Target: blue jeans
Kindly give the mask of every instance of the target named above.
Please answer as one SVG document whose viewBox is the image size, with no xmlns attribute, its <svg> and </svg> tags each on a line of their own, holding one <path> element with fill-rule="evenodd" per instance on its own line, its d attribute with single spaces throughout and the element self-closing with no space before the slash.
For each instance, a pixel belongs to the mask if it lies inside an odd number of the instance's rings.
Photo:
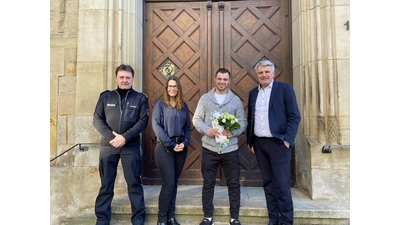
<svg viewBox="0 0 400 225">
<path fill-rule="evenodd" d="M 228 193 L 230 205 L 230 214 L 232 219 L 238 219 L 239 215 L 240 203 L 240 184 L 239 180 L 240 172 L 239 158 L 239 154 L 238 150 L 237 150 L 223 154 L 219 154 L 203 147 L 202 154 L 202 165 L 201 169 L 203 178 L 202 199 L 203 209 L 205 217 L 212 217 L 214 210 L 213 200 L 214 196 L 214 190 L 216 182 L 216 176 L 219 165 L 221 165 L 225 176 L 228 188 Z"/>
</svg>

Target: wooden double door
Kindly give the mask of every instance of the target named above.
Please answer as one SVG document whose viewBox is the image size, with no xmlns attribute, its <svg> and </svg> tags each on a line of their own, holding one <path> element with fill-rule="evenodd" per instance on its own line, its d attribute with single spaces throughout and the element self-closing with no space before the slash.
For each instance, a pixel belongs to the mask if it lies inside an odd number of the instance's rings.
<svg viewBox="0 0 400 225">
<path fill-rule="evenodd" d="M 144 61 L 144 93 L 148 96 L 151 115 L 154 103 L 163 93 L 163 86 L 167 76 L 174 75 L 180 78 L 183 87 L 184 101 L 189 105 L 191 119 L 201 96 L 213 87 L 213 79 L 216 71 L 221 67 L 227 68 L 231 73 L 231 89 L 242 101 L 247 114 L 248 92 L 258 84 L 257 76 L 254 70 L 255 64 L 262 59 L 268 59 L 274 62 L 277 68 L 275 78 L 281 81 L 292 83 L 291 68 L 290 21 L 289 0 L 262 0 L 258 1 L 146 1 L 145 6 Z M 192 124 L 192 133 L 186 161 L 179 183 L 184 184 L 202 184 L 201 165 L 201 136 Z M 241 184 L 247 186 L 262 186 L 261 177 L 255 156 L 247 147 L 246 137 L 243 133 L 239 139 L 241 176 Z M 143 184 L 160 184 L 161 182 L 154 156 L 155 142 L 155 136 L 150 122 L 143 135 L 144 157 Z M 221 168 L 217 176 L 217 185 L 224 185 L 226 181 Z M 292 184 L 295 184 L 293 175 Z"/>
</svg>

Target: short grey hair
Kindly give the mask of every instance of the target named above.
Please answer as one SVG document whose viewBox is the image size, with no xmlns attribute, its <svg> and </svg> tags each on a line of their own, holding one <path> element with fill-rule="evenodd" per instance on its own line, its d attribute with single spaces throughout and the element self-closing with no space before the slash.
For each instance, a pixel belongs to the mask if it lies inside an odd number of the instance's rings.
<svg viewBox="0 0 400 225">
<path fill-rule="evenodd" d="M 255 66 L 254 69 L 257 74 L 258 70 L 259 65 L 260 66 L 264 67 L 265 66 L 270 66 L 273 72 L 275 71 L 275 68 L 274 63 L 269 60 L 263 60 L 259 61 Z"/>
</svg>

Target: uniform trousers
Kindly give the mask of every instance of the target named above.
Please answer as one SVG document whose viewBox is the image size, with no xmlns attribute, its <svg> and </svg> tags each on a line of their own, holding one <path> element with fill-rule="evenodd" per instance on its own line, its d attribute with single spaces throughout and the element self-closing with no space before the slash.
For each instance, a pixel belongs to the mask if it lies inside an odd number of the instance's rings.
<svg viewBox="0 0 400 225">
<path fill-rule="evenodd" d="M 100 155 L 99 170 L 101 182 L 101 187 L 95 202 L 95 212 L 97 219 L 96 225 L 109 225 L 111 220 L 111 204 L 114 194 L 114 186 L 117 173 L 117 168 L 120 158 L 121 161 L 125 179 L 127 184 L 128 195 L 131 203 L 131 209 L 132 213 L 131 222 L 134 225 L 143 225 L 145 218 L 145 207 L 142 183 L 141 182 L 142 162 L 139 147 L 128 147 L 115 148 L 111 146 L 101 146 L 100 151 Z"/>
<path fill-rule="evenodd" d="M 293 224 L 293 205 L 290 187 L 290 171 L 291 149 L 286 147 L 283 142 L 279 138 L 255 137 L 254 140 L 254 150 L 262 178 L 264 191 L 268 210 L 269 222 L 274 224 L 277 223 L 288 225 L 289 224 Z"/>
</svg>

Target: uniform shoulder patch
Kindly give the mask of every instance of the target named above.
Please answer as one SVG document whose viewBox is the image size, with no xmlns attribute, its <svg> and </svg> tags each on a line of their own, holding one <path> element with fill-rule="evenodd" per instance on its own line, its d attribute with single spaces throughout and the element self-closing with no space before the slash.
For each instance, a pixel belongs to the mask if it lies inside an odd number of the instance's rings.
<svg viewBox="0 0 400 225">
<path fill-rule="evenodd" d="M 110 92 L 109 90 L 106 90 L 100 93 L 100 95 L 102 95 L 106 94 Z"/>
</svg>

